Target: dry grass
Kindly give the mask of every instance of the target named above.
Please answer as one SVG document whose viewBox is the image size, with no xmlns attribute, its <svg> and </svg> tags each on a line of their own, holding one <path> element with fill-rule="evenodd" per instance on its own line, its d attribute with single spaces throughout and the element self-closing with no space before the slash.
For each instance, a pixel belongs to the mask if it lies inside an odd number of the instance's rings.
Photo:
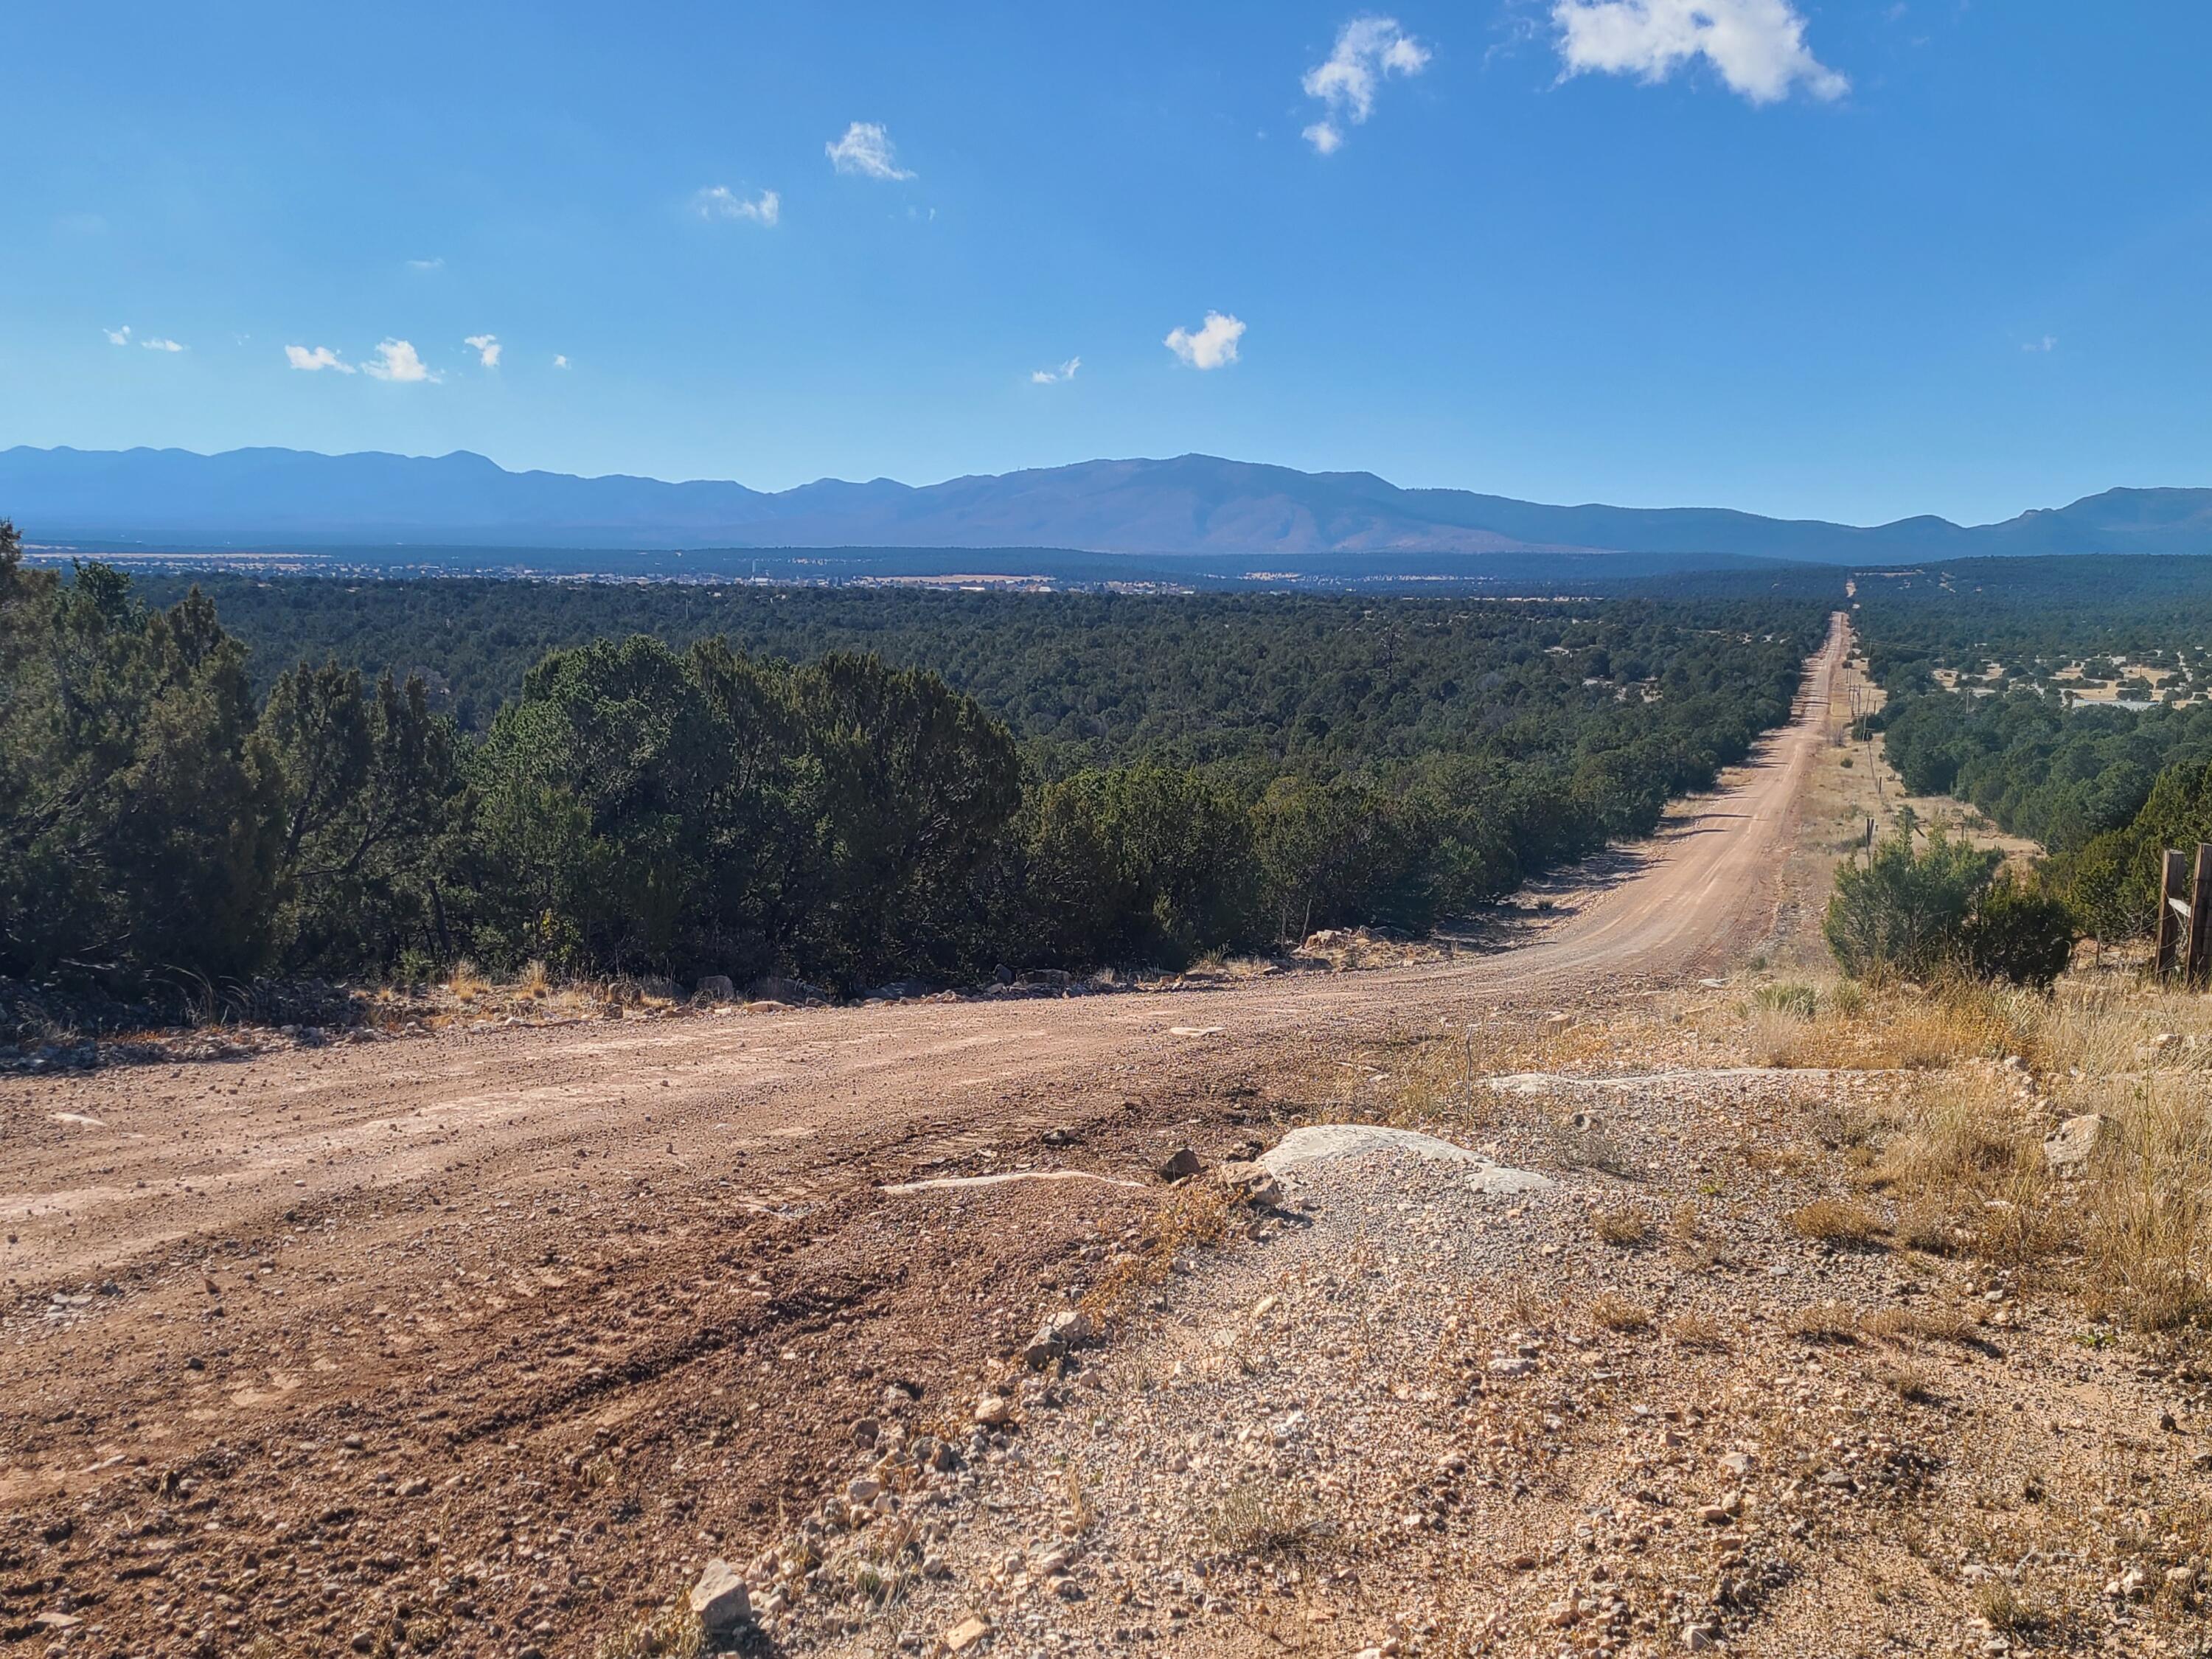
<svg viewBox="0 0 2212 1659">
<path fill-rule="evenodd" d="M 2138 1328 L 2166 1330 L 2212 1323 L 2212 1000 L 2146 988 L 2116 973 L 2066 980 L 2051 996 L 1968 983 L 1817 988 L 1788 986 L 1763 987 L 1732 1013 L 1738 1049 L 1775 1063 L 1893 1068 L 1923 1073 L 1887 1117 L 1859 1116 L 1841 1108 L 1816 1117 L 1812 1128 L 1825 1146 L 1845 1150 L 1853 1182 L 1895 1195 L 1897 1243 L 1929 1255 L 1966 1255 L 2014 1270 L 2068 1279 L 2087 1297 Z M 2109 1141 L 2076 1179 L 2058 1179 L 2042 1152 L 2055 1117 L 2094 1111 L 2112 1121 Z M 1832 1244 L 1866 1245 L 1884 1231 L 1869 1213 L 1844 1202 L 1820 1200 L 1793 1213 L 1789 1224 L 1802 1237 Z M 1787 1150 L 1760 1147 L 1756 1155 L 1765 1168 Z"/>
<path fill-rule="evenodd" d="M 1820 1199 L 1790 1212 L 1785 1219 L 1790 1230 L 1803 1238 L 1832 1246 L 1866 1248 L 1887 1231 L 1880 1218 L 1861 1207 L 1833 1199 Z"/>
<path fill-rule="evenodd" d="M 597 1647 L 597 1659 L 696 1659 L 707 1650 L 705 1635 L 697 1616 L 680 1600 L 637 1622 L 627 1630 L 602 1640 Z"/>
<path fill-rule="evenodd" d="M 1600 1295 L 1589 1304 L 1589 1314 L 1593 1322 L 1607 1330 L 1620 1334 L 1639 1333 L 1651 1328 L 1652 1317 L 1649 1310 L 1622 1296 L 1609 1291 Z"/>
<path fill-rule="evenodd" d="M 1611 1247 L 1626 1249 L 1640 1249 L 1650 1244 L 1654 1231 L 1648 1220 L 1636 1210 L 1622 1208 L 1599 1212 L 1594 1220 L 1594 1228 L 1599 1241 Z"/>
<path fill-rule="evenodd" d="M 1729 1346 L 1725 1331 L 1717 1320 L 1700 1313 L 1687 1312 L 1675 1316 L 1667 1325 L 1666 1334 L 1676 1346 L 1694 1351 L 1723 1352 Z"/>
<path fill-rule="evenodd" d="M 1312 1540 L 1317 1519 L 1301 1491 L 1256 1476 L 1239 1482 L 1228 1492 L 1208 1519 L 1206 1535 L 1218 1548 L 1232 1554 L 1250 1557 L 1296 1552 Z"/>
<path fill-rule="evenodd" d="M 1863 1331 L 1857 1312 L 1838 1302 L 1832 1300 L 1795 1310 L 1784 1323 L 1788 1334 L 1802 1340 L 1841 1345 L 1853 1345 L 1859 1341 Z"/>
<path fill-rule="evenodd" d="M 1903 1401 L 1924 1404 L 1936 1397 L 1933 1372 L 1908 1360 L 1897 1360 L 1877 1366 L 1873 1374 L 1875 1380 Z"/>
<path fill-rule="evenodd" d="M 2085 1186 L 2082 1232 L 2095 1276 L 2130 1322 L 2144 1328 L 2166 1329 L 2205 1322 L 2212 1313 L 2212 1116 L 2204 1085 L 2192 1079 L 2147 1080 L 2115 1116 L 2118 1127 L 2112 1148 L 2094 1165 Z"/>
<path fill-rule="evenodd" d="M 453 963 L 446 981 L 447 989 L 458 1000 L 463 1002 L 471 1001 L 483 995 L 491 988 L 471 959 L 462 958 Z"/>
<path fill-rule="evenodd" d="M 1191 1181 L 1172 1188 L 1154 1217 L 1145 1249 L 1130 1253 L 1103 1272 L 1081 1300 L 1082 1309 L 1103 1324 L 1119 1321 L 1139 1295 L 1166 1281 L 1178 1255 L 1188 1250 L 1215 1247 L 1226 1237 L 1235 1195 L 1215 1182 Z"/>
</svg>

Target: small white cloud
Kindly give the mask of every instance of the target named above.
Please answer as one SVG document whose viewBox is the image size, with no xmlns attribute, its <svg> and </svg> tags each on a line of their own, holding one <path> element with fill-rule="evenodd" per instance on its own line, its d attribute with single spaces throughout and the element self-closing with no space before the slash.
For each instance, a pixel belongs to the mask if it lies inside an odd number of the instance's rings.
<svg viewBox="0 0 2212 1659">
<path fill-rule="evenodd" d="M 1364 124 L 1370 116 L 1378 82 L 1391 74 L 1419 75 L 1431 58 L 1429 49 L 1405 32 L 1395 18 L 1367 15 L 1353 18 L 1340 27 L 1331 57 L 1306 73 L 1301 84 L 1308 96 L 1323 101 L 1327 112 L 1323 118 L 1305 128 L 1303 135 L 1321 155 L 1334 154 L 1345 143 L 1344 125 Z"/>
<path fill-rule="evenodd" d="M 748 199 L 723 186 L 719 185 L 702 189 L 693 198 L 694 210 L 703 218 L 751 222 L 772 228 L 780 220 L 780 194 L 773 190 L 763 190 L 757 198 Z"/>
<path fill-rule="evenodd" d="M 442 270 L 446 262 L 441 255 L 422 258 L 410 258 L 404 261 L 405 267 L 409 270 L 419 272 L 430 272 Z"/>
<path fill-rule="evenodd" d="M 356 367 L 343 361 L 330 347 L 319 346 L 311 349 L 294 344 L 283 348 L 288 364 L 295 370 L 314 372 L 327 369 L 348 375 L 356 372 Z"/>
<path fill-rule="evenodd" d="M 2023 343 L 2021 350 L 2031 353 L 2048 353 L 2054 350 L 2058 343 L 2057 337 L 2047 334 L 2039 338 Z"/>
<path fill-rule="evenodd" d="M 503 348 L 495 336 L 488 333 L 465 337 L 464 343 L 478 352 L 482 366 L 489 369 L 495 369 L 499 367 Z"/>
<path fill-rule="evenodd" d="M 103 332 L 111 344 L 118 346 L 127 345 L 130 342 L 132 331 L 131 326 L 126 325 L 116 329 L 103 329 Z"/>
<path fill-rule="evenodd" d="M 558 370 L 568 370 L 570 366 L 569 360 L 565 355 L 556 354 L 552 360 L 552 367 Z"/>
<path fill-rule="evenodd" d="M 1632 75 L 1650 82 L 1662 82 L 1698 57 L 1708 61 L 1730 88 L 1756 105 L 1779 101 L 1798 83 L 1818 100 L 1834 100 L 1849 91 L 1848 79 L 1821 64 L 1805 44 L 1805 22 L 1789 0 L 1556 0 L 1551 13 L 1566 76 L 1587 72 Z"/>
<path fill-rule="evenodd" d="M 360 367 L 374 379 L 398 383 L 436 383 L 442 378 L 428 368 L 409 341 L 387 338 L 379 343 L 376 361 L 366 362 Z"/>
<path fill-rule="evenodd" d="M 854 121 L 842 138 L 825 144 L 825 150 L 837 173 L 855 174 L 884 180 L 907 180 L 917 175 L 896 166 L 894 146 L 884 125 Z"/>
<path fill-rule="evenodd" d="M 1234 316 L 1209 310 L 1196 332 L 1178 326 L 1170 331 L 1163 343 L 1185 364 L 1199 370 L 1212 370 L 1238 360 L 1238 343 L 1248 325 Z"/>
<path fill-rule="evenodd" d="M 149 337 L 141 341 L 140 344 L 146 349 L 167 353 L 180 353 L 187 349 L 185 346 L 171 338 L 158 337 Z"/>
<path fill-rule="evenodd" d="M 1056 368 L 1048 368 L 1033 371 L 1030 378 L 1033 384 L 1046 385 L 1073 380 L 1079 368 L 1082 359 L 1075 356 Z"/>
</svg>

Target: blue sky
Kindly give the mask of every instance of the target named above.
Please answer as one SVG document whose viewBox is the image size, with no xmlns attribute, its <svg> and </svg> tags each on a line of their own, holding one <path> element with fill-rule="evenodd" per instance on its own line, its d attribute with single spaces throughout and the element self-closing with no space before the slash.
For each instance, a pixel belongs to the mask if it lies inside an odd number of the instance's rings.
<svg viewBox="0 0 2212 1659">
<path fill-rule="evenodd" d="M 1923 511 L 1984 520 L 2122 483 L 2212 483 L 2212 7 L 2182 1 L 1466 0 L 1443 4 L 758 4 L 119 5 L 76 1 L 0 13 L 9 109 L 0 126 L 0 444 L 479 451 L 509 466 L 734 478 L 773 489 L 823 476 L 908 479 L 1188 449 L 1552 501 L 1717 505 L 1865 522 Z"/>
</svg>

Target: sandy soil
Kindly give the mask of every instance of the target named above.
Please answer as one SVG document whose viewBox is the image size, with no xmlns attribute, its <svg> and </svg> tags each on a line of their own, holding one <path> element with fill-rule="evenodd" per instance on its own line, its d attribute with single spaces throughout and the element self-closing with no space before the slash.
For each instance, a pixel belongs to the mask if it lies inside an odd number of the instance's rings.
<svg viewBox="0 0 2212 1659">
<path fill-rule="evenodd" d="M 1376 1044 L 1484 1011 L 1592 1010 L 1696 979 L 1775 929 L 1803 781 L 1835 725 L 1827 686 L 1848 646 L 1841 620 L 1809 671 L 1797 720 L 1717 794 L 1681 809 L 1654 842 L 1603 860 L 1528 943 L 1500 953 L 1356 974 L 1297 973 L 1170 992 L 646 1019 L 292 1050 L 220 1063 L 131 1068 L 0 1083 L 0 1639 L 84 1653 L 584 1652 L 660 1601 L 705 1555 L 750 1553 L 851 1473 L 853 1422 L 882 1408 L 886 1389 L 959 1409 L 1047 1304 L 1091 1283 L 1151 1224 L 1156 1165 L 1180 1145 L 1218 1158 L 1339 1094 Z M 1086 1170 L 1115 1182 L 1012 1182 L 917 1199 L 879 1188 L 922 1177 Z"/>
</svg>

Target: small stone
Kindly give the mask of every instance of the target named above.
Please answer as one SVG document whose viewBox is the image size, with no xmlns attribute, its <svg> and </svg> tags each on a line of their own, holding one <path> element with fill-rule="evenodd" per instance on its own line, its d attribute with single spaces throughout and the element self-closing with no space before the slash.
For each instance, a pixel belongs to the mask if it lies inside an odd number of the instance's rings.
<svg viewBox="0 0 2212 1659">
<path fill-rule="evenodd" d="M 1710 1650 L 1714 1644 L 1713 1636 L 1704 1627 L 1694 1624 L 1683 1626 L 1680 1638 L 1682 1646 L 1688 1651 L 1699 1652 Z"/>
<path fill-rule="evenodd" d="M 1176 1150 L 1158 1169 L 1162 1180 L 1171 1182 L 1180 1181 L 1200 1173 L 1205 1167 L 1204 1162 L 1194 1151 L 1187 1146 Z"/>
<path fill-rule="evenodd" d="M 2116 1121 L 2102 1114 L 2091 1112 L 2068 1118 L 2044 1143 L 2045 1161 L 2054 1174 L 2069 1178 L 2080 1176 L 2099 1149 L 2117 1129 Z"/>
<path fill-rule="evenodd" d="M 979 1615 L 972 1615 L 948 1629 L 942 1638 L 945 1652 L 961 1653 L 981 1641 L 989 1633 L 991 1627 L 988 1622 Z"/>
<path fill-rule="evenodd" d="M 882 1482 L 871 1477 L 860 1476 L 849 1480 L 848 1486 L 848 1498 L 853 1504 L 872 1504 L 884 1489 Z"/>
<path fill-rule="evenodd" d="M 1081 1310 L 1070 1309 L 1054 1312 L 1047 1322 L 1045 1331 L 1051 1338 L 1070 1347 L 1079 1346 L 1094 1340 L 1097 1332 L 1090 1317 Z"/>
<path fill-rule="evenodd" d="M 403 1481 L 398 1488 L 398 1496 L 403 1498 L 410 1498 L 424 1495 L 430 1490 L 430 1484 L 427 1479 L 417 1477 Z"/>
<path fill-rule="evenodd" d="M 708 1637 L 726 1637 L 750 1621 L 750 1595 L 744 1579 L 726 1560 L 719 1558 L 710 1561 L 690 1592 L 689 1604 Z"/>
<path fill-rule="evenodd" d="M 980 1398 L 974 1410 L 974 1421 L 986 1427 L 1001 1427 L 1010 1420 L 1012 1408 L 1009 1401 L 1001 1395 L 986 1395 Z"/>
<path fill-rule="evenodd" d="M 1279 1206 L 1282 1196 L 1280 1187 L 1272 1173 L 1258 1163 L 1243 1160 L 1233 1160 L 1217 1166 L 1217 1179 L 1243 1201 L 1263 1208 Z"/>
<path fill-rule="evenodd" d="M 855 1443 L 863 1447 L 873 1447 L 880 1436 L 880 1425 L 876 1419 L 864 1418 L 855 1421 L 852 1427 L 851 1435 Z"/>
<path fill-rule="evenodd" d="M 1063 1346 L 1045 1334 L 1032 1339 L 1022 1350 L 1020 1357 L 1026 1366 L 1032 1370 L 1044 1370 L 1065 1353 Z"/>
<path fill-rule="evenodd" d="M 1697 1511 L 1698 1518 L 1701 1522 L 1711 1525 L 1725 1525 L 1731 1518 L 1730 1510 L 1722 1504 L 1708 1504 L 1699 1507 Z"/>
</svg>

